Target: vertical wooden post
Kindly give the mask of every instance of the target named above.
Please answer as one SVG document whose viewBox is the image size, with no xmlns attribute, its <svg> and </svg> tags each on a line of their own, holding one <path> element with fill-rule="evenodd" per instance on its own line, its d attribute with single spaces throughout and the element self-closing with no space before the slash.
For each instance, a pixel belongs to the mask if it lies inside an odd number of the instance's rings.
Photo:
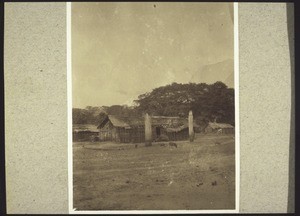
<svg viewBox="0 0 300 216">
<path fill-rule="evenodd" d="M 145 118 L 145 145 L 147 146 L 151 146 L 152 144 L 151 145 L 152 139 L 152 133 L 151 118 L 148 114 L 149 113 L 146 113 Z"/>
<path fill-rule="evenodd" d="M 188 121 L 189 131 L 189 138 L 190 142 L 193 142 L 194 141 L 194 137 L 193 122 L 193 116 L 192 111 L 189 111 Z"/>
</svg>

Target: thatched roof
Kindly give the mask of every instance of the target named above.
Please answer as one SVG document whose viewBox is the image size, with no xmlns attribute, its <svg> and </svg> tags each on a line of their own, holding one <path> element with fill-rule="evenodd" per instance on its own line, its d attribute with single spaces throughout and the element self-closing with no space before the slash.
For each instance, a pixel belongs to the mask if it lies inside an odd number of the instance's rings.
<svg viewBox="0 0 300 216">
<path fill-rule="evenodd" d="M 208 127 L 211 127 L 213 129 L 224 129 L 229 128 L 233 128 L 235 127 L 231 125 L 226 123 L 219 123 L 213 122 L 209 122 L 208 125 Z"/>
<path fill-rule="evenodd" d="M 99 132 L 99 130 L 98 130 L 96 125 L 88 124 L 73 124 L 73 132 Z"/>
<path fill-rule="evenodd" d="M 126 122 L 129 122 L 125 119 L 122 119 L 122 118 L 111 115 L 108 116 L 108 117 L 112 124 L 116 127 L 130 127 L 129 123 Z"/>
<path fill-rule="evenodd" d="M 173 127 L 179 126 L 184 124 L 187 119 L 182 118 L 178 117 L 161 116 L 151 116 L 151 121 L 152 125 L 163 126 L 175 126 Z"/>
<path fill-rule="evenodd" d="M 178 132 L 183 130 L 189 127 L 188 122 L 188 120 L 187 120 L 183 122 L 184 123 L 176 127 L 174 124 L 174 126 L 170 126 L 165 128 L 167 132 Z M 193 122 L 193 126 L 194 128 L 198 128 L 200 127 L 197 123 Z"/>
<path fill-rule="evenodd" d="M 151 116 L 151 124 L 154 126 L 160 126 L 164 128 L 169 132 L 177 132 L 182 130 L 186 128 L 188 128 L 188 119 L 186 118 L 175 117 L 163 116 Z M 119 127 L 128 129 L 134 127 L 144 127 L 145 122 L 144 117 L 139 117 L 135 116 L 127 117 L 121 116 L 109 115 L 99 124 L 98 128 L 102 128 L 108 121 L 110 121 L 114 127 Z M 200 126 L 195 123 L 194 122 L 194 127 L 198 127 Z"/>
<path fill-rule="evenodd" d="M 179 132 L 187 128 L 189 128 L 185 125 L 180 125 L 182 126 L 174 127 L 169 127 L 165 128 L 167 132 L 171 133 L 172 132 Z"/>
<path fill-rule="evenodd" d="M 109 115 L 99 124 L 98 128 L 102 128 L 108 121 L 110 121 L 114 127 L 126 128 L 130 128 L 136 126 L 140 126 L 144 125 L 144 118 L 140 117 L 131 117 L 119 116 L 113 115 Z"/>
</svg>

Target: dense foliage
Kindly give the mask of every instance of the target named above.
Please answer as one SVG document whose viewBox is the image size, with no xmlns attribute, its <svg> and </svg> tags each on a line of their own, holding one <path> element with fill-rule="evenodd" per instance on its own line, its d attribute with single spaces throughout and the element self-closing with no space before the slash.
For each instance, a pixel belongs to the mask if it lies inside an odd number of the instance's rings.
<svg viewBox="0 0 300 216">
<path fill-rule="evenodd" d="M 98 107 L 88 107 L 85 109 L 73 109 L 73 123 L 89 123 L 96 124 L 106 114 L 129 116 L 134 115 L 140 115 L 147 112 L 151 115 L 176 116 L 187 117 L 189 110 L 192 110 L 195 118 L 198 124 L 207 124 L 208 121 L 214 121 L 233 124 L 234 126 L 234 89 L 227 87 L 223 82 L 217 82 L 211 85 L 204 83 L 198 83 L 200 84 L 192 83 L 184 84 L 174 83 L 154 89 L 150 92 L 140 95 L 137 100 L 134 101 L 136 105 L 132 107 L 118 105 Z"/>
</svg>

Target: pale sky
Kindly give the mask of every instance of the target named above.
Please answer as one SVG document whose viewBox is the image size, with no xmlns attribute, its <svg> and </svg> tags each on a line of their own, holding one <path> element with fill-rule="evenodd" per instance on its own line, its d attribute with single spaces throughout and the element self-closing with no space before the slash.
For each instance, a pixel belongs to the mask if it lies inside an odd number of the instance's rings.
<svg viewBox="0 0 300 216">
<path fill-rule="evenodd" d="M 197 82 L 209 82 L 204 78 L 208 76 L 200 73 L 204 66 L 225 61 L 233 61 L 233 44 L 234 40 L 233 23 L 233 3 L 196 3 L 167 2 L 153 3 L 103 2 L 99 3 L 87 2 L 77 3 L 73 2 L 72 7 L 72 70 L 73 92 L 73 107 L 82 108 L 87 106 L 120 105 L 126 104 L 130 105 L 139 95 L 150 91 L 154 88 L 175 82 L 182 83 L 194 82 L 197 76 Z M 217 75 L 214 80 L 219 82 Z"/>
</svg>

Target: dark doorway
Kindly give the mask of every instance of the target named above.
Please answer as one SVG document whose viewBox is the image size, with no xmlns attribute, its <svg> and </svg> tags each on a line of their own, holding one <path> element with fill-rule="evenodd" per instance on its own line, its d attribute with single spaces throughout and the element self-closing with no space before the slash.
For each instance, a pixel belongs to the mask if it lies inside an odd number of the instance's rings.
<svg viewBox="0 0 300 216">
<path fill-rule="evenodd" d="M 156 127 L 156 133 L 157 137 L 160 137 L 161 133 L 161 128 L 160 127 Z"/>
</svg>

